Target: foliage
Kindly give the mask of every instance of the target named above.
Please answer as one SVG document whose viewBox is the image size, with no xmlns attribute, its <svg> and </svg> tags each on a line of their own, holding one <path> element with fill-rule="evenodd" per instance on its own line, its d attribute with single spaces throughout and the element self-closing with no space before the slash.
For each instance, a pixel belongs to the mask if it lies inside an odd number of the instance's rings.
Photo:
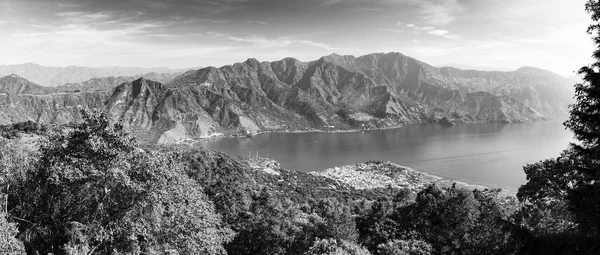
<svg viewBox="0 0 600 255">
<path fill-rule="evenodd" d="M 234 240 L 227 245 L 227 249 L 230 254 L 294 254 L 296 237 L 302 233 L 301 222 L 296 220 L 296 216 L 301 214 L 297 207 L 287 201 L 282 201 L 275 198 L 268 190 L 264 190 L 253 198 L 253 202 L 250 209 L 239 219 L 243 222 L 238 222 L 238 233 Z"/>
<path fill-rule="evenodd" d="M 230 229 L 223 226 L 220 215 L 216 214 L 213 205 L 204 193 L 200 186 L 177 169 L 171 168 L 165 173 L 169 175 L 162 187 L 155 192 L 146 200 L 140 204 L 140 209 L 132 211 L 124 221 L 130 224 L 134 234 L 148 233 L 143 238 L 142 251 L 148 254 L 193 254 L 197 253 L 208 254 L 227 254 L 222 244 L 229 242 L 233 237 L 233 233 Z"/>
<path fill-rule="evenodd" d="M 0 213 L 0 254 L 11 254 L 16 255 L 21 254 L 25 254 L 24 246 L 22 242 L 16 238 L 18 231 L 15 223 L 9 222 L 7 218 L 7 214 L 2 210 Z"/>
<path fill-rule="evenodd" d="M 386 243 L 377 246 L 377 254 L 384 255 L 427 255 L 432 254 L 432 247 L 427 243 L 421 240 L 410 239 L 412 240 L 392 240 Z"/>
<path fill-rule="evenodd" d="M 31 163 L 30 151 L 13 140 L 7 140 L 0 137 L 0 187 L 5 191 L 10 190 L 10 184 L 22 177 L 22 169 L 26 169 Z M 5 254 L 24 254 L 24 247 L 22 242 L 16 238 L 18 231 L 16 225 L 9 216 L 6 211 L 7 205 L 7 194 L 2 192 L 0 196 L 2 199 L 2 206 L 0 210 L 0 253 Z"/>
<path fill-rule="evenodd" d="M 17 188 L 10 190 L 10 213 L 21 220 L 19 228 L 28 252 L 38 252 L 44 254 L 65 251 L 73 252 L 106 253 L 120 252 L 133 253 L 144 251 L 148 254 L 162 254 L 174 249 L 180 251 L 205 251 L 216 254 L 223 253 L 222 243 L 231 239 L 233 233 L 221 225 L 219 216 L 215 214 L 211 202 L 203 195 L 201 187 L 187 177 L 177 162 L 167 155 L 145 152 L 137 149 L 134 141 L 120 124 L 112 124 L 104 113 L 83 111 L 83 123 L 75 125 L 71 132 L 55 131 L 49 135 L 40 148 L 40 156 L 33 168 L 27 169 L 25 179 L 15 183 Z"/>
<path fill-rule="evenodd" d="M 528 182 L 520 187 L 518 191 L 517 196 L 523 204 L 518 214 L 519 223 L 538 237 L 552 235 L 573 234 L 577 231 L 577 227 L 573 213 L 569 209 L 568 200 L 568 196 L 577 180 L 581 178 L 581 175 L 574 171 L 575 166 L 572 157 L 572 151 L 566 150 L 559 158 L 546 160 L 533 164 L 529 164 L 524 167 Z"/>
<path fill-rule="evenodd" d="M 333 239 L 320 239 L 315 241 L 313 245 L 303 254 L 306 255 L 370 255 L 371 253 L 366 249 L 354 243 L 348 241 Z"/>
<path fill-rule="evenodd" d="M 572 145 L 577 162 L 575 167 L 571 169 L 572 174 L 577 178 L 573 178 L 573 187 L 569 192 L 567 199 L 581 229 L 590 237 L 600 237 L 600 193 L 600 71 L 600 50 L 596 50 L 593 55 L 596 62 L 589 66 L 582 67 L 579 72 L 583 79 L 582 83 L 576 85 L 575 99 L 576 103 L 571 106 L 570 118 L 564 125 L 571 130 L 579 142 Z M 595 45 L 600 49 L 600 2 L 596 0 L 589 0 L 586 4 L 586 11 L 591 14 L 592 22 L 587 31 L 592 37 Z"/>
<path fill-rule="evenodd" d="M 0 137 L 2 137 L 10 139 L 17 138 L 19 133 L 38 134 L 43 134 L 48 129 L 47 125 L 36 122 L 30 121 L 21 122 L 5 125 L 0 125 Z"/>
<path fill-rule="evenodd" d="M 558 159 L 551 159 L 528 165 L 524 167 L 528 182 L 519 189 L 518 198 L 524 205 L 515 216 L 516 221 L 536 237 L 536 241 L 547 247 L 551 247 L 557 252 L 596 253 L 600 251 L 599 243 L 600 239 L 600 205 L 600 50 L 600 2 L 596 0 L 588 0 L 585 6 L 586 11 L 591 14 L 592 22 L 587 31 L 593 38 L 595 45 L 599 48 L 593 54 L 595 61 L 592 65 L 583 67 L 578 71 L 583 79 L 582 83 L 576 84 L 575 95 L 576 102 L 571 107 L 570 118 L 563 124 L 574 133 L 578 142 L 572 144 Z"/>
<path fill-rule="evenodd" d="M 385 200 L 380 200 L 374 203 L 369 211 L 357 219 L 357 224 L 361 237 L 360 242 L 376 254 L 385 251 L 402 250 L 399 245 L 404 245 L 411 240 L 419 240 L 428 244 L 435 253 L 448 254 L 452 253 L 461 254 L 505 254 L 515 252 L 518 248 L 512 232 L 506 230 L 503 226 L 507 217 L 503 212 L 497 196 L 497 191 L 480 191 L 476 190 L 472 191 L 465 190 L 454 187 L 441 189 L 435 185 L 431 185 L 417 194 L 415 202 L 406 204 L 406 202 Z M 422 247 L 430 247 L 426 245 Z"/>
</svg>

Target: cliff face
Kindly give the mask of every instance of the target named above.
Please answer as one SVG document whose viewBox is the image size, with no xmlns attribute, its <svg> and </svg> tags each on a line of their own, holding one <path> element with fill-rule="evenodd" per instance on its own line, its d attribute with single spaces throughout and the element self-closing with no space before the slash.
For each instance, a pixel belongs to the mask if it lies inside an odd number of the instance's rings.
<svg viewBox="0 0 600 255">
<path fill-rule="evenodd" d="M 234 132 L 243 133 L 268 130 L 329 129 L 345 129 L 369 127 L 390 127 L 406 123 L 435 122 L 444 117 L 453 122 L 518 122 L 539 120 L 546 116 L 562 113 L 562 100 L 570 95 L 562 90 L 559 76 L 546 73 L 542 70 L 526 68 L 511 72 L 486 72 L 434 67 L 398 53 L 375 54 L 359 57 L 330 55 L 308 63 L 289 58 L 272 62 L 259 62 L 254 59 L 219 68 L 210 67 L 186 72 L 165 84 L 143 78 L 132 81 L 117 78 L 96 80 L 102 88 L 115 87 L 114 82 L 124 82 L 111 92 L 94 91 L 93 81 L 79 86 L 90 92 L 53 93 L 45 95 L 12 92 L 24 90 L 11 85 L 0 90 L 0 116 L 2 123 L 30 120 L 59 123 L 79 120 L 78 107 L 105 109 L 115 119 L 134 129 L 137 134 L 152 142 L 167 143 Z"/>
</svg>

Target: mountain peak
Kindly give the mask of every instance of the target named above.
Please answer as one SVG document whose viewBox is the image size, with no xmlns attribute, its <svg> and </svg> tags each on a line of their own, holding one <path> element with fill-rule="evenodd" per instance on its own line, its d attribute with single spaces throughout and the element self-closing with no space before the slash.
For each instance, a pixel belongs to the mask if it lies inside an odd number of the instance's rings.
<svg viewBox="0 0 600 255">
<path fill-rule="evenodd" d="M 136 80 L 134 80 L 134 83 L 145 83 L 147 79 L 144 77 L 142 76 Z"/>
<path fill-rule="evenodd" d="M 558 78 L 559 77 L 564 78 L 564 77 L 549 70 L 539 68 L 530 66 L 524 66 L 515 70 L 515 73 L 520 74 L 526 74 L 540 76 L 549 76 Z"/>
<path fill-rule="evenodd" d="M 322 57 L 322 59 L 331 60 L 338 60 L 343 59 L 354 58 L 354 56 L 350 55 L 343 55 L 343 56 L 336 53 L 332 53 L 332 54 L 325 56 Z"/>
<path fill-rule="evenodd" d="M 318 62 L 323 63 L 330 63 L 341 66 L 346 67 L 348 67 L 353 66 L 356 59 L 354 56 L 350 55 L 344 55 L 344 56 L 334 53 L 331 54 L 326 56 L 321 57 L 318 61 Z"/>
<path fill-rule="evenodd" d="M 151 80 L 144 77 L 141 77 L 133 81 L 123 83 L 116 88 L 115 91 L 129 91 L 133 97 L 137 97 L 141 92 L 149 90 L 155 93 L 158 91 L 162 90 L 166 87 L 162 83 Z"/>
<path fill-rule="evenodd" d="M 45 94 L 49 92 L 48 88 L 43 87 L 28 80 L 15 74 L 11 74 L 0 78 L 0 92 L 7 92 L 15 94 Z"/>
<path fill-rule="evenodd" d="M 0 80 L 5 81 L 9 81 L 23 83 L 32 84 L 34 83 L 18 75 L 14 74 L 10 74 L 0 78 Z"/>
<path fill-rule="evenodd" d="M 257 59 L 253 58 L 249 58 L 243 63 L 245 64 L 252 67 L 256 67 L 260 66 L 260 62 Z"/>
<path fill-rule="evenodd" d="M 540 68 L 529 66 L 523 66 L 515 70 L 517 72 L 528 72 L 532 71 L 536 72 L 543 71 L 547 71 L 545 70 Z"/>
</svg>

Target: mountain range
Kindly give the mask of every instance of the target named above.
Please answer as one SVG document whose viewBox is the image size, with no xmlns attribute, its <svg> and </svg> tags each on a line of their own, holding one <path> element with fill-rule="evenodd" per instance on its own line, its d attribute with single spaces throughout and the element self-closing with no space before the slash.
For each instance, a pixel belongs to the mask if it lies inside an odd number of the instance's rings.
<svg viewBox="0 0 600 255">
<path fill-rule="evenodd" d="M 95 78 L 107 77 L 130 76 L 134 76 L 145 75 L 150 73 L 165 74 L 174 74 L 181 73 L 190 69 L 172 69 L 163 67 L 151 68 L 129 67 L 98 67 L 94 68 L 79 66 L 55 67 L 51 67 L 30 63 L 16 65 L 0 65 L 0 77 L 12 74 L 25 78 L 34 83 L 49 87 L 54 87 L 68 83 L 77 83 L 86 81 Z"/>
<path fill-rule="evenodd" d="M 218 68 L 210 67 L 192 70 L 177 75 L 167 74 L 156 74 L 137 79 L 130 77 L 107 77 L 50 88 L 37 85 L 16 75 L 10 75 L 0 79 L 0 124 L 29 120 L 53 123 L 65 123 L 79 120 L 78 107 L 105 109 L 114 120 L 120 120 L 146 142 L 171 143 L 223 134 L 238 134 L 280 130 L 338 130 L 394 127 L 409 123 L 436 122 L 445 117 L 454 122 L 517 122 L 534 121 L 566 114 L 573 95 L 570 80 L 548 71 L 531 67 L 523 67 L 511 72 L 465 70 L 449 67 L 438 68 L 399 53 L 378 53 L 358 57 L 333 54 L 310 62 L 304 62 L 291 58 L 270 62 L 260 62 L 255 59 Z"/>
</svg>

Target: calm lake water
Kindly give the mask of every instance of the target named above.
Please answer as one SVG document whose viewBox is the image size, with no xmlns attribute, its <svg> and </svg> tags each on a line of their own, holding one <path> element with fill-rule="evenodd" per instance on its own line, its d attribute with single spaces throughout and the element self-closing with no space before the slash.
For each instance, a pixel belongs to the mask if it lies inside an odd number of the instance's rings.
<svg viewBox="0 0 600 255">
<path fill-rule="evenodd" d="M 561 121 L 547 121 L 534 123 L 504 124 L 493 123 L 461 124 L 447 128 L 434 124 L 415 124 L 396 129 L 346 133 L 274 133 L 262 134 L 252 138 L 230 138 L 201 142 L 197 145 L 222 151 L 231 155 L 246 156 L 251 152 L 254 157 L 258 150 L 259 156 L 272 158 L 280 162 L 284 168 L 305 172 L 319 170 L 341 165 L 361 163 L 371 160 L 387 160 L 447 179 L 515 191 L 526 181 L 522 168 L 525 164 L 557 156 L 572 140 L 572 133 L 564 129 Z"/>
</svg>

